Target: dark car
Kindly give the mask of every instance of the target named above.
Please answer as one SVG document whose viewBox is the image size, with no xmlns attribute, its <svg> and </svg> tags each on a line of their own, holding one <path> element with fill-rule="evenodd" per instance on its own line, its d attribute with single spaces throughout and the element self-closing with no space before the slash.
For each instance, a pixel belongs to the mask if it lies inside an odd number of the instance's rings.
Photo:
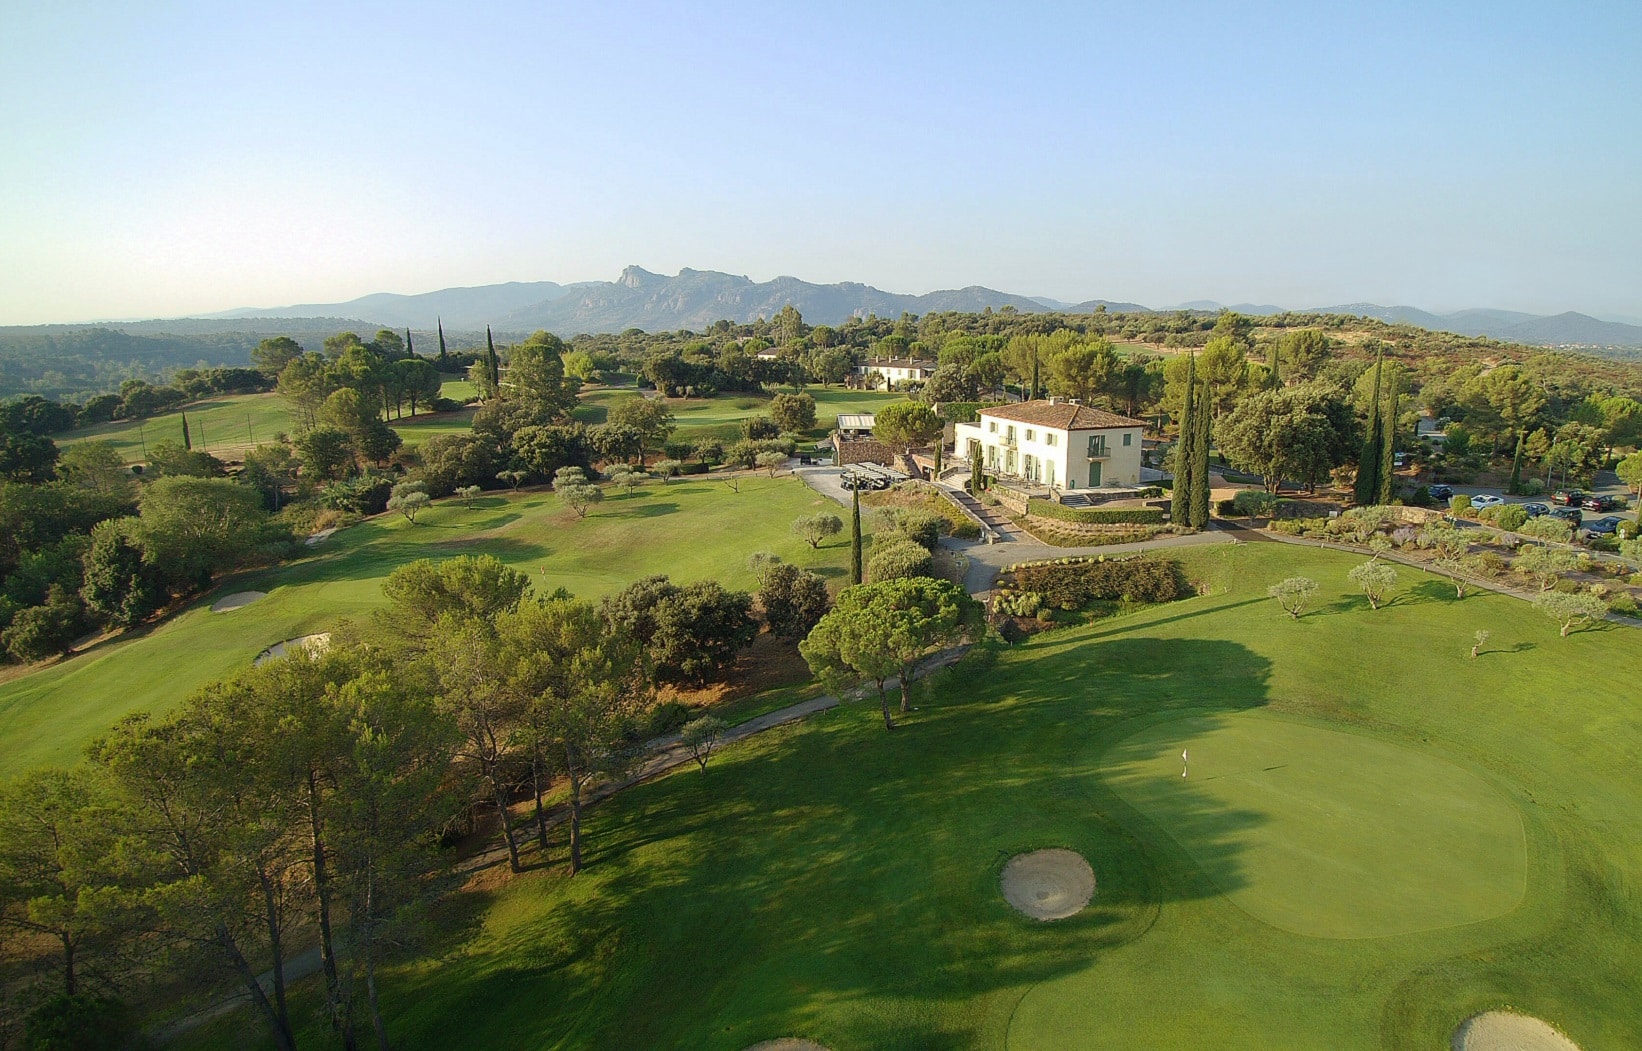
<svg viewBox="0 0 1642 1051">
<path fill-rule="evenodd" d="M 1597 512 L 1606 512 L 1617 509 L 1618 502 L 1612 498 L 1593 494 L 1587 496 L 1581 501 L 1580 506 L 1585 509 Z"/>
<path fill-rule="evenodd" d="M 1616 533 L 1621 525 L 1625 520 L 1615 516 L 1608 516 L 1591 521 L 1583 526 L 1584 533 L 1595 535 L 1612 535 Z"/>
<path fill-rule="evenodd" d="M 1451 499 L 1453 495 L 1453 490 L 1450 486 L 1443 484 L 1436 484 L 1428 487 L 1429 494 L 1434 500 L 1443 501 L 1447 501 Z"/>
<path fill-rule="evenodd" d="M 1529 518 L 1536 518 L 1550 512 L 1550 507 L 1543 503 L 1535 502 L 1531 502 L 1520 505 Z"/>
<path fill-rule="evenodd" d="M 1549 512 L 1549 516 L 1572 523 L 1575 527 L 1579 526 L 1583 518 L 1582 512 L 1577 507 L 1558 507 Z"/>
<path fill-rule="evenodd" d="M 1579 490 L 1563 490 L 1555 493 L 1551 499 L 1554 504 L 1567 507 L 1578 507 L 1585 498 L 1585 494 Z"/>
</svg>

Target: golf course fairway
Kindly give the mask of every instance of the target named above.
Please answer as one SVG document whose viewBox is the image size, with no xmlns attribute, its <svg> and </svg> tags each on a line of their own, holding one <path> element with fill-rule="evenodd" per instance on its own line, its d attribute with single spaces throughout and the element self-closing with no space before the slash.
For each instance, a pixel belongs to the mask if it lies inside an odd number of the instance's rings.
<svg viewBox="0 0 1642 1051">
<path fill-rule="evenodd" d="M 1520 817 L 1510 802 L 1481 778 L 1441 758 L 1373 738 L 1251 712 L 1164 721 L 1117 744 L 1101 774 L 1120 797 L 1167 831 L 1235 904 L 1259 920 L 1298 934 L 1332 938 L 1387 937 L 1488 919 L 1513 909 L 1526 891 L 1526 846 Z M 1181 751 L 1189 752 L 1184 778 Z"/>
</svg>

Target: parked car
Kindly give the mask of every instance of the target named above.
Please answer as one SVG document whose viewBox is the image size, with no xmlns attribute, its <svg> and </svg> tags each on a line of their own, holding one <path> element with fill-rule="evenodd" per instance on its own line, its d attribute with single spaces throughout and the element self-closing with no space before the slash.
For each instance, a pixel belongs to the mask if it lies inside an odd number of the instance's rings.
<svg viewBox="0 0 1642 1051">
<path fill-rule="evenodd" d="M 1625 520 L 1615 516 L 1607 516 L 1595 520 L 1583 526 L 1583 531 L 1588 535 L 1614 535 Z"/>
<path fill-rule="evenodd" d="M 1428 491 L 1431 497 L 1435 500 L 1446 502 L 1451 499 L 1454 494 L 1452 488 L 1445 484 L 1435 484 L 1428 487 Z"/>
<path fill-rule="evenodd" d="M 1582 512 L 1576 507 L 1558 507 L 1549 512 L 1549 516 L 1570 522 L 1577 528 L 1583 520 Z"/>
<path fill-rule="evenodd" d="M 1599 512 L 1605 512 L 1616 510 L 1618 506 L 1618 501 L 1612 498 L 1594 494 L 1585 497 L 1581 502 L 1580 506 L 1584 509 Z"/>
<path fill-rule="evenodd" d="M 1581 490 L 1562 490 L 1555 493 L 1552 498 L 1552 503 L 1562 506 L 1571 507 L 1578 506 L 1586 495 Z"/>
<path fill-rule="evenodd" d="M 1480 511 L 1488 508 L 1502 506 L 1505 502 L 1500 496 L 1489 494 L 1479 494 L 1471 496 L 1471 506 L 1473 511 Z"/>
<path fill-rule="evenodd" d="M 1529 502 L 1521 505 L 1526 514 L 1531 518 L 1536 518 L 1548 513 L 1552 510 L 1548 505 L 1538 502 Z"/>
</svg>

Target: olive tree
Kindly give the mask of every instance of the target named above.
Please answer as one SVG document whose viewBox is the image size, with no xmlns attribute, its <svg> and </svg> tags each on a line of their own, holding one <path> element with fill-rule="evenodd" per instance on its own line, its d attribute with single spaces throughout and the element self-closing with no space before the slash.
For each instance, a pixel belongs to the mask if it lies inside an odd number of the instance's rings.
<svg viewBox="0 0 1642 1051">
<path fill-rule="evenodd" d="M 553 486 L 563 502 L 573 510 L 579 518 L 585 518 L 592 505 L 603 500 L 603 489 L 588 480 L 583 470 L 579 467 L 561 467 L 555 474 Z"/>
<path fill-rule="evenodd" d="M 1307 577 L 1297 576 L 1285 579 L 1268 587 L 1267 594 L 1277 602 L 1285 612 L 1295 619 L 1299 619 L 1308 609 L 1318 590 L 1317 582 Z"/>
<path fill-rule="evenodd" d="M 1604 618 L 1607 612 L 1606 604 L 1597 596 L 1588 592 L 1567 593 L 1554 591 L 1546 591 L 1534 597 L 1534 606 L 1547 616 L 1559 623 L 1561 636 L 1566 637 L 1577 627 L 1583 627 Z"/>
<path fill-rule="evenodd" d="M 1360 587 L 1369 601 L 1372 609 L 1379 609 L 1397 583 L 1397 573 L 1391 565 L 1372 559 L 1355 567 L 1348 572 L 1348 578 Z"/>
<path fill-rule="evenodd" d="M 824 513 L 802 516 L 792 522 L 791 531 L 804 540 L 817 550 L 823 540 L 841 533 L 844 524 L 839 516 Z"/>
<path fill-rule="evenodd" d="M 681 743 L 697 764 L 704 775 L 709 759 L 721 740 L 727 726 L 723 721 L 713 716 L 706 716 L 687 723 L 683 728 L 681 735 Z"/>
</svg>

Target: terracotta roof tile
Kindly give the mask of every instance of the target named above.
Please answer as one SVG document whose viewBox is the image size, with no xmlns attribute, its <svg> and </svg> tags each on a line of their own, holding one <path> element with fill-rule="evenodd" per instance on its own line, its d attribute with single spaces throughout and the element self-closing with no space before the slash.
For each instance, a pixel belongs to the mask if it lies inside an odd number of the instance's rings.
<svg viewBox="0 0 1642 1051">
<path fill-rule="evenodd" d="M 1145 422 L 1093 407 L 1043 400 L 1026 402 L 986 408 L 979 410 L 982 416 L 1070 431 L 1115 428 L 1143 427 Z"/>
</svg>

